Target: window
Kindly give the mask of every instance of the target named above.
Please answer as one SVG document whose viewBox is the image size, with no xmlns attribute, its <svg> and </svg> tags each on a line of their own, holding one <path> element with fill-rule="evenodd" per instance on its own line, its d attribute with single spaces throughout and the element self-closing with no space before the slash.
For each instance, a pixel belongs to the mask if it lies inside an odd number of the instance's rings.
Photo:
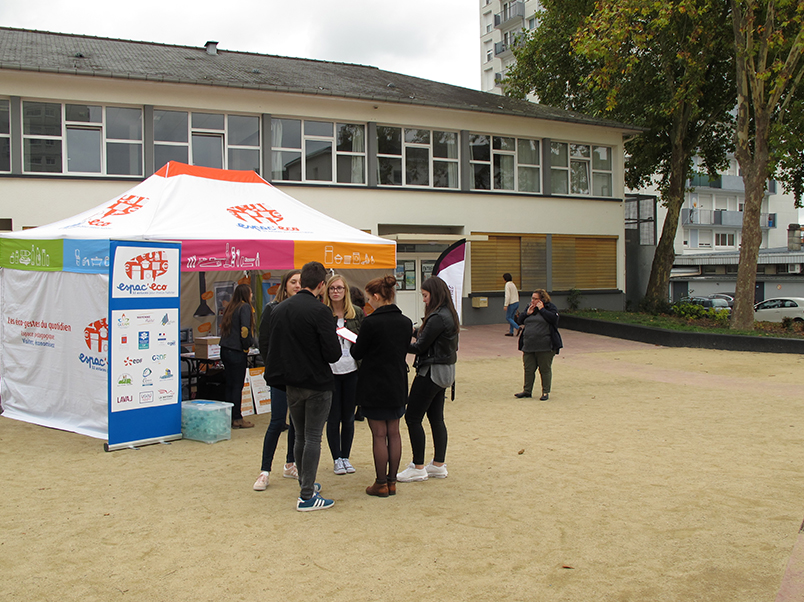
<svg viewBox="0 0 804 602">
<path fill-rule="evenodd" d="M 0 172 L 10 172 L 11 167 L 10 163 L 10 135 L 9 100 L 0 99 Z"/>
<path fill-rule="evenodd" d="M 365 170 L 365 126 L 361 124 L 351 124 L 276 118 L 272 122 L 272 179 L 287 181 L 335 182 L 345 184 L 366 184 Z"/>
<path fill-rule="evenodd" d="M 154 110 L 154 154 L 155 166 L 157 170 L 171 160 L 207 167 L 238 170 L 250 170 L 260 173 L 260 125 L 258 116 L 228 115 L 217 113 L 209 113 L 166 110 Z"/>
<path fill-rule="evenodd" d="M 142 112 L 139 108 L 103 107 L 98 105 L 68 104 L 24 101 L 23 106 L 23 171 L 37 173 L 57 173 L 142 176 Z"/>
<path fill-rule="evenodd" d="M 505 190 L 537 193 L 541 191 L 540 150 L 540 142 L 537 140 L 479 134 L 470 134 L 470 162 L 473 172 L 473 188 L 479 190 Z"/>
<path fill-rule="evenodd" d="M 723 247 L 735 247 L 735 233 L 715 233 L 715 245 Z"/>
<path fill-rule="evenodd" d="M 557 142 L 551 142 L 551 178 L 552 194 L 590 195 L 608 197 L 613 196 L 612 152 L 610 147 Z"/>
<path fill-rule="evenodd" d="M 392 186 L 413 186 L 457 189 L 459 186 L 458 148 L 459 144 L 457 132 L 387 126 L 377 126 L 377 168 L 379 185 Z"/>
</svg>

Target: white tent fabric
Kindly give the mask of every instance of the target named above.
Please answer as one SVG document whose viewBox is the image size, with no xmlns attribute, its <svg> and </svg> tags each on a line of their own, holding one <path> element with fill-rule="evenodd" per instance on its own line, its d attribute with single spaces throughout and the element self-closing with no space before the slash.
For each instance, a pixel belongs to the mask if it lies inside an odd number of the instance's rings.
<svg viewBox="0 0 804 602">
<path fill-rule="evenodd" d="M 1 236 L 19 241 L 65 239 L 72 240 L 165 240 L 182 242 L 182 271 L 206 271 L 240 269 L 291 269 L 313 260 L 321 261 L 327 268 L 395 268 L 395 243 L 354 228 L 312 209 L 279 190 L 253 172 L 223 170 L 197 167 L 171 162 L 155 174 L 122 195 L 86 212 L 48 225 Z M 64 245 L 63 264 L 69 267 L 73 259 L 73 245 Z M 49 269 L 58 269 L 56 254 L 51 251 Z"/>
<path fill-rule="evenodd" d="M 181 241 L 182 271 L 200 272 L 234 270 L 287 270 L 317 259 L 330 269 L 394 269 L 396 243 L 360 231 L 314 210 L 288 196 L 252 172 L 240 172 L 196 167 L 172 162 L 151 177 L 116 198 L 84 213 L 38 228 L 0 235 L 0 340 L 0 394 L 5 416 L 101 438 L 107 438 L 109 240 Z"/>
<path fill-rule="evenodd" d="M 107 438 L 107 321 L 108 275 L 88 274 L 34 272 L 2 269 L 2 352 L 0 356 L 3 416 L 54 428 L 68 430 L 98 438 Z"/>
</svg>

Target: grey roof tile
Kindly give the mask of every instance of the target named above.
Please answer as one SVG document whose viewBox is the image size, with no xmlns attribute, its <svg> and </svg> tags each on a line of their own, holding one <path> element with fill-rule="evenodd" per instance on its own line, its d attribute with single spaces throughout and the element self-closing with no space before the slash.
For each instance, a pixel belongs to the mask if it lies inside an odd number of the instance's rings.
<svg viewBox="0 0 804 602">
<path fill-rule="evenodd" d="M 221 50 L 215 55 L 209 55 L 204 47 L 190 47 L 0 27 L 0 69 L 9 69 L 167 82 L 175 82 L 322 95 L 512 115 L 597 126 L 612 127 L 631 133 L 639 132 L 640 128 L 530 102 L 391 72 L 369 66 Z"/>
</svg>

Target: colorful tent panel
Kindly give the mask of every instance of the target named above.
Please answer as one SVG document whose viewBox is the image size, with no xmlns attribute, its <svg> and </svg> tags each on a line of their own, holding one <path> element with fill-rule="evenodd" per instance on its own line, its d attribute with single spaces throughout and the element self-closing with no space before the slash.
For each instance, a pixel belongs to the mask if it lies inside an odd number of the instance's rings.
<svg viewBox="0 0 804 602">
<path fill-rule="evenodd" d="M 274 187 L 254 172 L 205 168 L 170 162 L 155 174 L 118 197 L 84 213 L 38 228 L 5 234 L 0 237 L 0 266 L 14 269 L 92 273 L 108 273 L 109 239 L 182 242 L 182 271 L 261 270 L 298 268 L 309 261 L 319 261 L 329 268 L 372 269 L 393 269 L 396 264 L 395 243 L 363 232 L 312 209 Z"/>
</svg>

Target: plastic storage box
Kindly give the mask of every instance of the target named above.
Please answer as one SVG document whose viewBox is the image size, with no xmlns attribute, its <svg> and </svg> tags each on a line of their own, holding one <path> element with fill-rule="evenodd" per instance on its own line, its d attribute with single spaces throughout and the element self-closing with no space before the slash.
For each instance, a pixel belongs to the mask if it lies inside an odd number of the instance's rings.
<svg viewBox="0 0 804 602">
<path fill-rule="evenodd" d="M 210 443 L 214 443 L 218 441 L 231 439 L 231 416 L 233 404 L 228 402 L 205 400 L 182 401 L 181 429 L 183 438 Z"/>
</svg>

